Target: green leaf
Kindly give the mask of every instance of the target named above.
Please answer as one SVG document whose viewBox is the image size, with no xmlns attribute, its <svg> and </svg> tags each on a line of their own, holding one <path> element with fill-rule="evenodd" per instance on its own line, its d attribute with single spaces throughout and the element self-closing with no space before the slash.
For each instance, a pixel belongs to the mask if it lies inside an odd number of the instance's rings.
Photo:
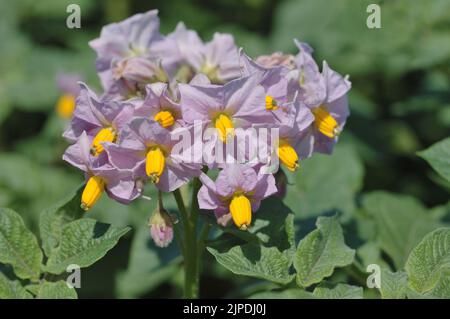
<svg viewBox="0 0 450 319">
<path fill-rule="evenodd" d="M 250 295 L 250 299 L 315 299 L 315 296 L 311 293 L 301 289 L 297 288 L 291 288 L 293 289 L 288 289 L 280 291 L 273 291 L 263 292 L 257 293 L 251 296 Z"/>
<path fill-rule="evenodd" d="M 28 299 L 32 297 L 25 289 L 18 280 L 11 280 L 0 271 L 0 299 Z"/>
<path fill-rule="evenodd" d="M 337 284 L 335 287 L 331 288 L 320 286 L 315 288 L 313 292 L 314 296 L 321 299 L 363 299 L 363 288 L 361 287 L 353 286 L 345 284 Z"/>
<path fill-rule="evenodd" d="M 118 228 L 108 224 L 101 223 L 89 218 L 84 218 L 68 223 L 63 227 L 59 246 L 52 251 L 45 268 L 49 273 L 59 274 L 65 271 L 68 265 L 76 264 L 82 267 L 88 267 L 100 259 L 111 249 L 115 246 L 120 238 L 131 229 L 128 227 L 122 227 Z"/>
<path fill-rule="evenodd" d="M 407 260 L 405 268 L 409 279 L 409 286 L 416 291 L 420 293 L 424 293 L 433 289 L 443 280 L 450 281 L 450 228 L 440 228 L 428 234 L 424 238 L 414 249 Z"/>
<path fill-rule="evenodd" d="M 377 225 L 377 239 L 381 249 L 387 253 L 392 258 L 397 269 L 402 269 L 410 252 L 426 234 L 440 226 L 439 222 L 433 220 L 421 203 L 412 197 L 384 192 L 373 192 L 363 197 L 363 207 L 374 219 Z"/>
<path fill-rule="evenodd" d="M 37 293 L 36 298 L 39 299 L 77 299 L 78 297 L 75 288 L 69 288 L 64 280 L 54 282 L 48 282 L 46 281 L 40 284 L 37 289 Z"/>
<path fill-rule="evenodd" d="M 134 298 L 139 297 L 148 292 L 172 276 L 179 267 L 176 261 L 179 254 L 175 243 L 164 249 L 156 247 L 150 236 L 149 228 L 146 225 L 139 228 L 134 236 L 133 240 L 127 269 L 119 274 L 116 279 L 116 290 L 119 298 Z"/>
<path fill-rule="evenodd" d="M 403 299 L 406 297 L 407 289 L 407 275 L 405 272 L 401 271 L 396 272 L 392 272 L 385 268 L 382 268 L 381 273 L 381 279 L 380 292 L 383 299 Z"/>
<path fill-rule="evenodd" d="M 336 215 L 332 217 L 319 217 L 316 223 L 317 229 L 311 232 L 301 240 L 298 246 L 294 262 L 294 266 L 297 272 L 297 283 L 302 287 L 307 287 L 315 283 L 319 283 L 322 279 L 331 275 L 336 267 L 342 267 L 352 263 L 355 255 L 355 251 L 347 246 L 344 241 L 343 232 Z"/>
<path fill-rule="evenodd" d="M 283 204 L 281 200 L 277 198 L 270 198 L 263 201 L 261 207 L 255 215 L 255 219 L 254 223 L 248 232 L 242 232 L 230 226 L 230 229 L 225 229 L 228 233 L 221 236 L 215 241 L 210 244 L 207 249 L 216 259 L 221 265 L 236 274 L 249 276 L 267 280 L 282 284 L 286 284 L 293 280 L 293 276 L 290 272 L 294 251 L 295 253 L 294 234 L 293 215 L 289 208 Z"/>
<path fill-rule="evenodd" d="M 20 278 L 24 279 L 39 280 L 40 270 L 43 255 L 36 238 L 26 227 L 21 216 L 11 209 L 4 208 L 0 208 L 0 262 L 7 264 L 11 264 L 16 275 Z"/>
<path fill-rule="evenodd" d="M 450 137 L 436 143 L 427 149 L 418 153 L 418 155 L 425 159 L 438 173 L 448 181 L 450 181 Z"/>
<path fill-rule="evenodd" d="M 337 210 L 344 212 L 344 217 L 347 217 L 355 211 L 355 205 L 354 198 L 356 193 L 361 189 L 363 174 L 363 167 L 357 155 L 352 148 L 345 146 L 339 146 L 331 156 L 318 154 L 311 158 L 304 161 L 301 166 L 300 171 L 295 177 L 295 185 L 289 187 L 285 202 L 290 207 L 295 207 L 295 214 L 303 218 L 308 217 L 317 216 L 325 212 Z"/>
<path fill-rule="evenodd" d="M 239 245 L 227 250 L 216 249 L 211 246 L 206 248 L 216 259 L 219 263 L 234 273 L 240 275 L 250 276 L 271 281 L 282 284 L 286 284 L 293 280 L 293 275 L 289 275 L 289 268 L 292 262 L 286 256 L 275 247 L 267 247 L 253 243 L 248 243 L 241 246 Z"/>
<path fill-rule="evenodd" d="M 83 191 L 84 185 L 75 192 L 76 193 L 71 194 L 61 201 L 51 207 L 44 210 L 41 214 L 39 224 L 42 243 L 42 247 L 46 255 L 50 256 L 52 250 L 59 244 L 62 234 L 63 226 L 70 222 L 82 217 L 84 212 L 80 207 L 82 191 Z"/>
</svg>

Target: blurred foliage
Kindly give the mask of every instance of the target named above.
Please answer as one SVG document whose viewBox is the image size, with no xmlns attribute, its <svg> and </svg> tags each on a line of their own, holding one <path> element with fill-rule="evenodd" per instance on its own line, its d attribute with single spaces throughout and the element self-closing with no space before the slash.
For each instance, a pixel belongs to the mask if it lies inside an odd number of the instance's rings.
<svg viewBox="0 0 450 319">
<path fill-rule="evenodd" d="M 0 158 L 0 205 L 19 211 L 27 226 L 35 231 L 39 223 L 39 213 L 74 190 L 82 181 L 81 174 L 62 161 L 61 156 L 67 144 L 60 135 L 67 123 L 55 115 L 54 106 L 59 95 L 54 78 L 60 72 L 81 74 L 88 83 L 99 88 L 94 66 L 95 55 L 87 43 L 98 35 L 103 25 L 155 7 L 160 10 L 162 32 L 170 32 L 180 20 L 208 40 L 215 31 L 233 33 L 238 44 L 253 56 L 279 51 L 296 53 L 292 38 L 311 43 L 318 61 L 324 59 L 341 74 L 349 74 L 353 85 L 350 95 L 351 116 L 333 157 L 317 156 L 304 162 L 300 174 L 289 176 L 290 185 L 285 203 L 296 218 L 293 222 L 286 219 L 285 230 L 291 222 L 298 231 L 296 242 L 315 228 L 314 223 L 317 216 L 339 213 L 347 244 L 356 251 L 356 268 L 363 269 L 375 260 L 382 266 L 387 282 L 381 296 L 418 296 L 400 285 L 405 277 L 404 269 L 417 281 L 421 274 L 413 272 L 421 266 L 414 256 L 423 254 L 421 246 L 433 243 L 435 237 L 449 234 L 433 233 L 422 239 L 429 231 L 450 221 L 448 162 L 438 158 L 442 143 L 419 154 L 432 164 L 432 168 L 415 153 L 449 136 L 450 129 L 450 2 L 446 0 L 387 1 L 365 0 L 281 0 L 194 0 L 190 1 L 158 0 L 148 2 L 133 0 L 17 0 L 0 2 Z M 122 227 L 130 224 L 133 228 L 105 258 L 83 272 L 83 288 L 78 291 L 79 297 L 173 297 L 179 295 L 182 283 L 178 253 L 173 243 L 167 250 L 155 249 L 148 234 L 147 220 L 155 206 L 153 201 L 140 200 L 128 207 L 103 198 L 91 212 L 93 218 Z M 237 246 L 225 252 L 220 248 L 223 241 L 234 240 L 229 233 L 219 236 L 222 241 L 212 242 L 204 256 L 201 295 L 215 297 L 287 297 L 308 298 L 326 296 L 360 297 L 362 293 L 357 287 L 346 285 L 316 287 L 311 293 L 293 288 L 282 291 L 264 292 L 274 287 L 258 279 L 234 276 L 222 266 L 229 254 L 241 262 L 233 265 L 236 273 L 256 272 L 242 255 L 253 246 L 252 239 L 247 237 L 245 246 Z M 82 29 L 69 29 L 65 27 L 66 7 L 70 2 L 79 4 L 82 11 Z M 362 285 L 357 270 L 349 266 L 335 272 L 328 280 L 332 283 L 345 282 Z M 381 5 L 382 29 L 366 28 L 367 4 L 375 2 Z M 288 244 L 283 252 L 274 250 L 275 243 L 269 241 L 263 245 L 266 256 L 292 254 Z M 256 222 L 258 232 L 251 235 L 264 237 L 264 211 Z M 442 295 L 449 286 L 439 281 L 432 294 Z M 36 295 L 46 295 L 53 290 L 44 285 L 34 290 Z M 28 294 L 12 282 L 12 293 L 19 295 Z M 168 196 L 165 204 L 170 211 L 176 209 L 172 199 Z M 258 278 L 272 276 L 264 272 L 253 275 Z"/>
</svg>

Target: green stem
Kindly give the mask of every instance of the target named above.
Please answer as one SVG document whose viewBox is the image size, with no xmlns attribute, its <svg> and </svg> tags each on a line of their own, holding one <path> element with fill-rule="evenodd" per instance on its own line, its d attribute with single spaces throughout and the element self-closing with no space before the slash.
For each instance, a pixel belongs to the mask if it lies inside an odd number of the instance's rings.
<svg viewBox="0 0 450 319">
<path fill-rule="evenodd" d="M 196 229 L 195 225 L 192 221 L 192 216 L 188 216 L 187 210 L 180 192 L 177 188 L 173 193 L 179 209 L 181 218 L 184 228 L 184 255 L 183 253 L 184 261 L 185 278 L 184 281 L 184 297 L 189 299 L 198 298 L 198 285 L 199 281 L 197 253 L 196 244 Z"/>
<path fill-rule="evenodd" d="M 185 272 L 184 285 L 184 297 L 190 299 L 199 297 L 199 279 L 200 259 L 205 246 L 205 242 L 209 232 L 210 225 L 205 221 L 199 237 L 197 237 L 197 227 L 199 211 L 199 206 L 197 196 L 199 190 L 201 186 L 201 181 L 196 177 L 193 182 L 190 212 L 188 213 L 182 196 L 180 190 L 175 190 L 173 193 L 179 209 L 184 231 L 183 243 L 184 249 L 183 255 L 184 259 L 184 268 Z"/>
</svg>

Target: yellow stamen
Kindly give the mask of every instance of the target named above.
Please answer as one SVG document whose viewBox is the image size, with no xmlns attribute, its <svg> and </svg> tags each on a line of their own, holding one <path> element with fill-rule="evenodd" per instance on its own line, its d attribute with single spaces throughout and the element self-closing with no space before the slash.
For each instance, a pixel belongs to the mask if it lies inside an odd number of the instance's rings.
<svg viewBox="0 0 450 319">
<path fill-rule="evenodd" d="M 94 138 L 92 142 L 91 149 L 91 153 L 93 156 L 97 156 L 104 151 L 104 146 L 100 143 L 105 142 L 115 142 L 116 138 L 116 134 L 113 128 L 109 127 L 108 128 L 104 128 L 100 130 Z"/>
<path fill-rule="evenodd" d="M 235 195 L 232 199 L 229 207 L 233 221 L 238 228 L 242 230 L 247 230 L 251 223 L 252 219 L 252 213 L 250 200 L 244 195 Z"/>
<path fill-rule="evenodd" d="M 158 147 L 153 147 L 147 152 L 146 159 L 146 173 L 147 175 L 153 183 L 158 183 L 159 179 L 163 172 L 165 167 L 165 157 L 163 151 Z"/>
<path fill-rule="evenodd" d="M 269 110 L 277 110 L 278 108 L 277 102 L 276 101 L 272 96 L 268 95 L 265 97 L 266 109 Z"/>
<path fill-rule="evenodd" d="M 278 154 L 279 158 L 284 165 L 291 171 L 296 171 L 299 166 L 298 163 L 299 158 L 294 148 L 288 142 L 284 140 L 280 140 L 279 146 L 278 149 Z"/>
<path fill-rule="evenodd" d="M 316 129 L 320 131 L 323 134 L 328 137 L 333 138 L 339 134 L 338 126 L 337 122 L 323 106 L 320 106 L 313 109 L 312 108 L 312 112 L 315 117 L 315 121 L 314 121 Z"/>
<path fill-rule="evenodd" d="M 174 124 L 175 120 L 171 112 L 167 111 L 160 111 L 154 116 L 154 120 L 160 123 L 161 126 L 165 128 L 172 126 Z"/>
<path fill-rule="evenodd" d="M 229 116 L 225 114 L 221 113 L 216 117 L 214 121 L 214 125 L 217 130 L 219 134 L 219 137 L 222 142 L 226 143 L 227 139 L 229 136 L 233 137 L 234 135 L 234 126 Z"/>
<path fill-rule="evenodd" d="M 74 95 L 68 94 L 63 94 L 58 100 L 56 106 L 56 110 L 59 116 L 66 119 L 71 117 L 76 105 L 76 99 Z"/>
<path fill-rule="evenodd" d="M 105 186 L 105 180 L 98 176 L 91 176 L 86 184 L 86 185 L 82 194 L 81 203 L 81 208 L 86 211 L 93 207 L 95 203 L 99 200 L 104 190 Z"/>
</svg>

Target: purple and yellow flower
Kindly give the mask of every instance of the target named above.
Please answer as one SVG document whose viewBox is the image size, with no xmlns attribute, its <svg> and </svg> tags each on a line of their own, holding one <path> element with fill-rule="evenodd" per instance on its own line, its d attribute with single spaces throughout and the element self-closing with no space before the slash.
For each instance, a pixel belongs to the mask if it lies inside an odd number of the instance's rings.
<svg viewBox="0 0 450 319">
<path fill-rule="evenodd" d="M 199 208 L 214 211 L 219 223 L 226 224 L 231 218 L 236 226 L 242 230 L 246 230 L 251 224 L 252 218 L 252 214 L 257 211 L 263 199 L 277 192 L 273 175 L 267 174 L 257 173 L 253 167 L 239 164 L 226 165 L 219 174 L 215 182 L 210 179 L 206 174 L 202 174 L 200 178 L 203 184 L 199 191 L 198 196 Z"/>
<path fill-rule="evenodd" d="M 158 189 L 166 192 L 170 192 L 178 188 L 189 181 L 193 177 L 198 176 L 201 172 L 201 165 L 196 163 L 191 163 L 189 158 L 184 158 L 184 153 L 180 154 L 173 152 L 174 145 L 179 141 L 173 137 L 172 132 L 164 128 L 157 122 L 147 118 L 137 117 L 125 128 L 116 144 L 106 143 L 104 145 L 112 164 L 119 169 L 128 169 L 133 171 L 138 176 L 155 184 Z"/>
<path fill-rule="evenodd" d="M 190 66 L 194 71 L 194 73 L 200 73 L 205 74 L 214 84 L 222 84 L 241 76 L 239 65 L 239 56 L 238 49 L 235 44 L 232 36 L 228 34 L 215 33 L 211 42 L 204 43 L 195 31 L 186 29 L 184 23 L 179 23 L 176 29 L 172 34 L 168 35 L 168 39 L 173 39 L 178 49 L 180 57 L 182 58 L 181 63 Z"/>
<path fill-rule="evenodd" d="M 351 84 L 346 77 L 342 76 L 330 68 L 324 60 L 323 65 L 322 72 L 319 72 L 319 68 L 311 56 L 312 50 L 307 44 L 295 41 L 300 51 L 295 60 L 297 68 L 290 72 L 290 90 L 298 92 L 299 98 L 311 111 L 314 116 L 314 123 L 305 137 L 303 142 L 303 146 L 309 149 L 310 154 L 314 151 L 325 153 L 331 153 L 334 145 L 337 141 L 338 137 L 344 126 L 347 118 L 350 114 L 348 106 L 347 93 L 351 89 Z"/>
<path fill-rule="evenodd" d="M 125 102 L 99 99 L 85 84 L 81 84 L 81 90 L 77 99 L 77 103 L 70 126 L 63 135 L 70 141 L 75 141 L 85 131 L 88 136 L 92 138 L 91 153 L 96 156 L 103 152 L 103 147 L 102 142 L 115 142 L 123 126 L 127 124 L 133 115 L 134 109 L 132 104 Z"/>
<path fill-rule="evenodd" d="M 136 184 L 131 170 L 119 170 L 110 164 L 106 153 L 102 153 L 101 156 L 92 156 L 91 151 L 91 142 L 86 132 L 82 132 L 76 143 L 68 147 L 63 156 L 63 160 L 85 172 L 86 180 L 86 185 L 82 194 L 81 203 L 81 207 L 86 211 L 93 207 L 105 190 L 109 196 L 122 203 L 127 204 L 139 196 L 140 192 Z"/>
<path fill-rule="evenodd" d="M 265 101 L 265 97 L 264 88 L 258 84 L 258 79 L 255 75 L 234 80 L 222 85 L 196 85 L 180 84 L 179 87 L 181 98 L 180 102 L 184 121 L 189 124 L 194 124 L 195 121 L 201 121 L 209 127 L 215 128 L 219 139 L 226 144 L 227 139 L 235 136 L 235 129 L 239 127 L 244 128 L 250 127 L 253 123 L 269 122 L 273 119 L 271 114 L 267 112 L 264 105 Z"/>
<path fill-rule="evenodd" d="M 147 93 L 145 99 L 142 104 L 135 109 L 134 115 L 137 116 L 150 118 L 159 123 L 162 127 L 170 130 L 174 128 L 182 126 L 184 122 L 182 118 L 181 108 L 179 103 L 174 102 L 169 92 L 168 85 L 165 83 L 155 83 L 153 84 L 147 85 L 146 90 Z"/>
</svg>

